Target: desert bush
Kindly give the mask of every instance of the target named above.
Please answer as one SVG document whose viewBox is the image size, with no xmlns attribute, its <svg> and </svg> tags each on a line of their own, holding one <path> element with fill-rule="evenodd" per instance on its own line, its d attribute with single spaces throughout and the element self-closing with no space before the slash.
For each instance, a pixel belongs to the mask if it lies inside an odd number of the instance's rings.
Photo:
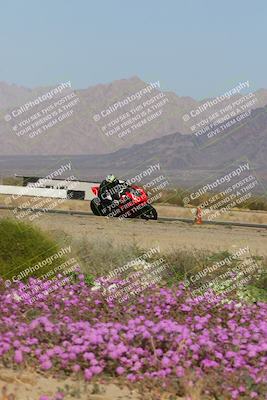
<svg viewBox="0 0 267 400">
<path fill-rule="evenodd" d="M 106 274 L 112 270 L 142 255 L 146 251 L 136 244 L 122 245 L 116 245 L 108 240 L 103 239 L 103 241 L 83 239 L 81 240 L 72 240 L 72 246 L 75 251 L 76 255 L 80 262 L 82 269 L 85 274 L 91 274 L 96 277 L 99 277 Z"/>
<path fill-rule="evenodd" d="M 135 244 L 123 245 L 117 245 L 107 240 L 98 241 L 92 240 L 85 239 L 81 240 L 77 240 L 71 244 L 75 251 L 77 259 L 79 259 L 82 270 L 86 277 L 86 282 L 89 286 L 93 285 L 95 279 L 106 275 L 111 271 L 143 255 L 147 250 Z M 162 257 L 168 266 L 162 275 L 161 285 L 170 287 L 190 278 L 193 275 L 231 256 L 231 252 L 225 251 L 213 252 L 202 250 L 192 249 L 191 251 L 179 249 L 173 249 L 166 253 L 159 253 L 154 255 L 146 261 L 151 263 L 157 259 Z M 243 299 L 249 302 L 266 301 L 267 291 L 267 280 L 266 273 L 263 272 L 257 279 L 252 279 L 251 283 L 234 294 L 240 299 Z M 257 263 L 263 267 L 263 271 L 266 271 L 267 262 L 260 257 L 252 257 Z M 225 273 L 230 266 L 226 265 L 222 267 L 213 275 L 213 280 L 216 275 Z M 230 267 L 231 269 L 237 266 L 243 260 L 239 259 L 232 259 Z M 212 279 L 210 273 L 201 279 L 203 284 Z M 119 276 L 125 278 L 126 276 L 122 274 Z M 132 273 L 129 269 L 128 274 Z"/>
<path fill-rule="evenodd" d="M 21 186 L 22 186 L 23 182 L 22 178 L 16 177 L 5 177 L 3 178 L 2 179 L 2 184 L 4 185 Z"/>
<path fill-rule="evenodd" d="M 209 266 L 212 266 L 216 262 L 220 261 L 224 259 L 230 255 L 230 253 L 226 251 L 217 252 L 213 253 L 205 250 L 192 249 L 189 253 L 188 250 L 174 249 L 165 255 L 165 257 L 172 270 L 173 274 L 168 283 L 177 283 L 177 279 L 181 280 L 185 279 Z"/>
</svg>

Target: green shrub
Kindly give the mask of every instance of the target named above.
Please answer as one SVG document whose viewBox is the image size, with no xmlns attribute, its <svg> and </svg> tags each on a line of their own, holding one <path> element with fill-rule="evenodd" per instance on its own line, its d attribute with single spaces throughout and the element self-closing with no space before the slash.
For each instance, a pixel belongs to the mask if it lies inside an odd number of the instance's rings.
<svg viewBox="0 0 267 400">
<path fill-rule="evenodd" d="M 19 275 L 28 268 L 30 267 L 34 267 L 40 262 L 44 262 L 47 264 L 32 272 L 32 271 L 26 276 L 19 280 L 25 281 L 31 276 L 36 277 L 40 277 L 66 261 L 65 256 L 55 258 L 60 249 L 57 243 L 48 235 L 32 225 L 23 222 L 19 222 L 9 219 L 2 219 L 0 222 L 0 276 L 5 280 L 12 280 L 12 277 L 17 280 Z"/>
<path fill-rule="evenodd" d="M 238 299 L 242 300 L 249 303 L 263 302 L 267 302 L 267 290 L 263 289 L 257 287 L 252 285 L 248 285 L 248 286 L 244 288 L 237 291 L 237 295 Z"/>
</svg>

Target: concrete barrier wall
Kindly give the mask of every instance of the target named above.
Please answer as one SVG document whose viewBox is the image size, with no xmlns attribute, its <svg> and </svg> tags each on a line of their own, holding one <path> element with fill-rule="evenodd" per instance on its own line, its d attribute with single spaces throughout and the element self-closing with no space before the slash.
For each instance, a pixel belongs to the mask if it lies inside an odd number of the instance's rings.
<svg viewBox="0 0 267 400">
<path fill-rule="evenodd" d="M 60 189 L 42 188 L 35 188 L 18 186 L 0 185 L 0 194 L 14 195 L 14 200 L 16 197 L 25 196 L 29 196 L 58 198 L 66 199 L 67 197 L 67 190 Z"/>
</svg>

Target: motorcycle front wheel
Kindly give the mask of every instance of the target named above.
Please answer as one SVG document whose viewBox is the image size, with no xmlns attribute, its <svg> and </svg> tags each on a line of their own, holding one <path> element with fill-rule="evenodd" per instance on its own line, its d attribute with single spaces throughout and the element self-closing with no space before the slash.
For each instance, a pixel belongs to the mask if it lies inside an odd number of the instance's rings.
<svg viewBox="0 0 267 400">
<path fill-rule="evenodd" d="M 96 199 L 98 198 L 95 198 L 91 200 L 90 205 L 91 211 L 92 211 L 94 215 L 100 216 L 103 215 L 101 211 L 101 207 L 100 202 Z"/>
<path fill-rule="evenodd" d="M 140 216 L 142 219 L 149 220 L 156 220 L 158 219 L 158 215 L 156 209 L 152 206 L 149 204 L 148 206 L 147 204 L 144 210 Z"/>
</svg>

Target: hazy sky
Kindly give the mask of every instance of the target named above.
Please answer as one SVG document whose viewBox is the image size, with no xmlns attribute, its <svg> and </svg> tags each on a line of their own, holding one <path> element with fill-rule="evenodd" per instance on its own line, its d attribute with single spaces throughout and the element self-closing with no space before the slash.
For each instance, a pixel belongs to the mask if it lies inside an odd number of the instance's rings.
<svg viewBox="0 0 267 400">
<path fill-rule="evenodd" d="M 175 91 L 178 95 L 191 96 L 198 99 L 221 94 L 241 81 L 249 80 L 253 90 L 267 86 L 267 62 L 266 49 L 267 27 L 267 0 L 261 0 L 136 0 L 93 0 L 0 0 L 1 11 L 0 16 L 0 80 L 29 87 L 50 85 L 69 80 L 74 88 L 82 88 L 136 75 L 148 82 L 159 80 L 163 89 Z"/>
</svg>

